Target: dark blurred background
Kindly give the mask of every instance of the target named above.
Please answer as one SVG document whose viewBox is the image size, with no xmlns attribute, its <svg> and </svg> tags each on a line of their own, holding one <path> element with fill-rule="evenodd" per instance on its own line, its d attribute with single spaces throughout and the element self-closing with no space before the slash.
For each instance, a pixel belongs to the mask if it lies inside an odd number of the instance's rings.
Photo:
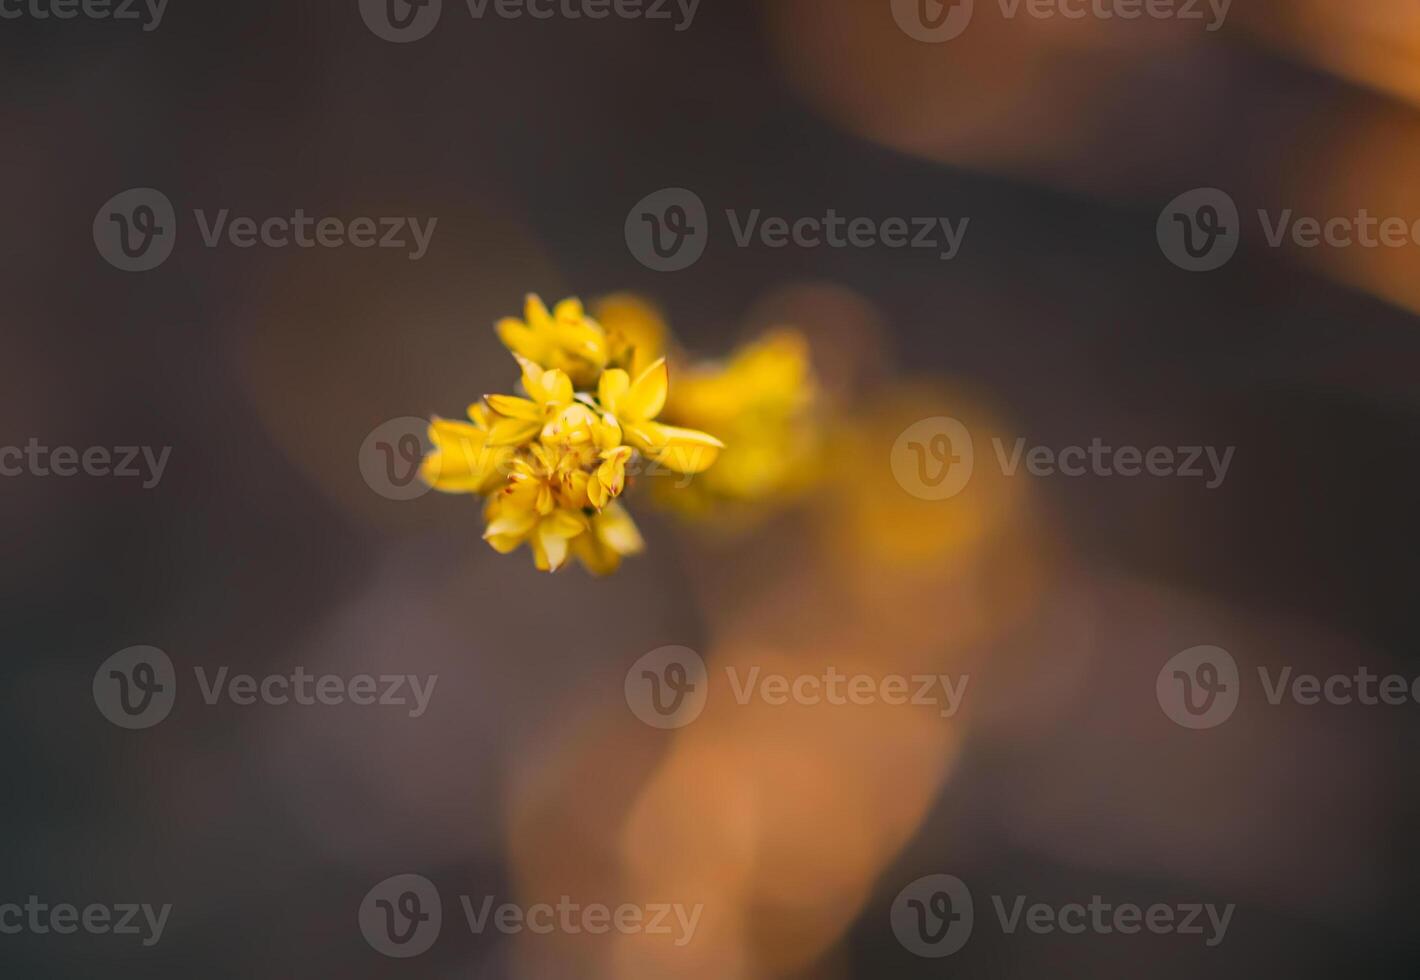
<svg viewBox="0 0 1420 980">
<path fill-rule="evenodd" d="M 1403 1 L 1238 0 L 1216 33 L 1197 22 L 1009 19 L 983 0 L 961 38 L 925 44 L 899 28 L 888 0 L 702 0 L 692 21 L 473 18 L 452 0 L 427 38 L 390 44 L 365 25 L 357 2 L 170 2 L 157 29 L 111 20 L 0 19 L 2 445 L 172 447 L 163 479 L 3 477 L 5 901 L 172 903 L 161 943 L 114 935 L 0 934 L 4 977 L 346 977 L 1413 976 L 1417 962 L 1417 706 L 1267 705 L 1253 679 L 1233 719 L 1207 732 L 1174 726 L 1155 701 L 1155 675 L 1174 653 L 1204 643 L 1227 648 L 1243 670 L 1420 675 L 1415 646 L 1420 428 L 1420 248 L 1267 248 L 1253 213 L 1420 215 L 1420 13 Z M 714 357 L 776 322 L 803 329 L 834 404 L 823 412 L 863 454 L 751 531 L 722 536 L 637 507 L 649 551 L 604 581 L 571 569 L 550 577 L 486 547 L 476 505 L 458 496 L 388 500 L 361 478 L 361 443 L 387 419 L 449 414 L 515 378 L 490 324 L 520 311 L 524 292 L 592 297 L 624 289 L 658 302 L 686 349 Z M 661 644 L 685 644 L 717 664 L 869 665 L 873 671 L 970 673 L 962 715 L 724 708 L 676 733 L 641 726 L 622 697 L 627 667 Z M 902 494 L 887 459 L 905 425 L 937 414 L 1034 443 L 1236 446 L 1227 480 L 997 478 L 946 504 Z M 705 903 L 701 932 L 685 949 L 645 948 L 632 937 L 470 935 L 452 896 Z M 985 895 L 1049 901 L 1236 903 L 1227 938 L 1213 949 L 1192 936 L 1001 934 Z M 328 706 L 204 704 L 191 680 L 197 664 L 214 671 L 438 674 L 427 714 Z M 203 247 L 193 209 L 237 215 L 436 216 L 429 254 L 415 262 L 392 250 Z M 736 247 L 723 211 L 772 215 L 969 216 L 963 250 Z M 977 896 L 977 933 L 950 959 L 918 959 L 894 939 L 889 908 L 907 883 L 934 872 L 961 876 Z M 428 876 L 444 895 L 444 935 L 418 959 L 385 959 L 362 938 L 356 912 L 372 885 L 403 872 Z M 1161 208 L 1192 187 L 1225 188 L 1244 216 L 1239 253 L 1218 271 L 1190 274 L 1167 261 L 1154 235 Z M 139 643 L 162 648 L 178 667 L 178 700 L 161 725 L 126 732 L 96 710 L 91 684 L 106 657 Z M 622 238 L 631 206 L 664 187 L 693 188 L 712 215 L 705 255 L 681 272 L 647 269 Z M 95 249 L 94 217 L 116 193 L 159 188 L 179 214 L 175 251 L 151 272 L 121 272 Z"/>
</svg>

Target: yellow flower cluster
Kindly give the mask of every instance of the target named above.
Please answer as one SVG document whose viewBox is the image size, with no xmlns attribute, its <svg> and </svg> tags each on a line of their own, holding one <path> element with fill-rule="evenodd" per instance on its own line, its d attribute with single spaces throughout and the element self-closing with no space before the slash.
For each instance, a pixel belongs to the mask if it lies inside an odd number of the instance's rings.
<svg viewBox="0 0 1420 980">
<path fill-rule="evenodd" d="M 727 444 L 713 468 L 687 486 L 660 480 L 654 486 L 653 500 L 691 519 L 713 522 L 717 532 L 748 529 L 823 480 L 827 408 L 814 371 L 807 338 L 793 327 L 775 327 L 741 346 L 724 359 L 693 361 L 678 349 L 668 325 L 655 306 L 635 294 L 621 293 L 602 298 L 593 306 L 598 319 L 613 337 L 629 337 L 638 358 L 652 358 L 670 352 L 677 379 L 660 417 L 669 422 L 707 432 Z"/>
<path fill-rule="evenodd" d="M 768 505 L 790 501 L 821 477 L 822 423 L 818 392 L 805 337 L 791 328 L 776 328 L 741 347 L 724 361 L 696 363 L 681 372 L 664 414 L 674 421 L 713 433 L 729 445 L 711 472 L 681 493 L 658 495 L 659 500 L 693 517 L 715 514 L 746 525 L 768 512 Z"/>
<path fill-rule="evenodd" d="M 713 464 L 724 444 L 709 434 L 656 421 L 668 399 L 669 377 L 664 357 L 646 364 L 626 335 L 605 330 L 574 298 L 561 301 L 551 312 L 536 295 L 529 295 L 523 319 L 507 318 L 496 324 L 497 333 L 521 366 L 522 395 L 492 394 L 468 408 L 468 422 L 434 418 L 429 431 L 433 449 L 423 462 L 422 476 L 436 490 L 485 496 L 486 541 L 502 554 L 528 543 L 539 570 L 556 571 L 573 555 L 591 572 L 604 575 L 618 568 L 622 557 L 642 551 L 643 540 L 630 515 L 617 500 L 626 488 L 628 467 L 644 459 L 681 474 L 697 474 Z"/>
</svg>

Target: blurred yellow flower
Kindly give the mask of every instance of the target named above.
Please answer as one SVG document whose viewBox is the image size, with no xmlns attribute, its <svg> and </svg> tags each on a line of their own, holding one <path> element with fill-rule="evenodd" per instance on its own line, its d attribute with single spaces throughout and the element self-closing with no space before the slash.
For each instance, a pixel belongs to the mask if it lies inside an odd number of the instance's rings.
<svg viewBox="0 0 1420 980">
<path fill-rule="evenodd" d="M 648 300 L 634 293 L 622 292 L 600 298 L 592 305 L 595 317 L 605 330 L 608 338 L 610 366 L 623 367 L 633 377 L 638 376 L 656 360 L 666 354 L 669 334 L 665 320 L 658 308 Z"/>
<path fill-rule="evenodd" d="M 681 492 L 660 495 L 660 499 L 692 514 L 707 514 L 723 503 L 766 503 L 785 499 L 811 485 L 818 476 L 823 424 L 816 410 L 818 392 L 805 339 L 795 330 L 781 327 L 742 347 L 726 361 L 698 364 L 679 374 L 664 411 L 667 419 L 719 436 L 727 445 L 713 470 Z"/>
</svg>

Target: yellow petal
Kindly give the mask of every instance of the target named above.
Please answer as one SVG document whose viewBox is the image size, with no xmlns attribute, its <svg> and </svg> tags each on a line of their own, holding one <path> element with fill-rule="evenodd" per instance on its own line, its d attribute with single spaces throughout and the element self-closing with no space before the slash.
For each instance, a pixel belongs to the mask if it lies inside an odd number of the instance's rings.
<svg viewBox="0 0 1420 980">
<path fill-rule="evenodd" d="M 516 446 L 524 444 L 533 438 L 541 428 L 541 422 L 510 418 L 499 418 L 492 425 L 486 437 L 488 446 Z"/>
<path fill-rule="evenodd" d="M 530 532 L 538 520 L 535 513 L 523 511 L 502 514 L 497 518 L 489 523 L 484 534 L 485 539 L 507 536 L 516 538 L 520 540 Z"/>
<path fill-rule="evenodd" d="M 568 537 L 555 533 L 551 528 L 552 521 L 544 521 L 539 525 L 534 537 L 535 545 L 535 559 L 542 570 L 556 571 L 564 564 L 568 553 Z"/>
<path fill-rule="evenodd" d="M 513 477 L 496 498 L 501 502 L 499 516 L 512 513 L 527 515 L 535 514 L 542 484 L 534 480 L 525 480 Z"/>
<path fill-rule="evenodd" d="M 619 496 L 625 486 L 625 468 L 632 454 L 631 448 L 623 446 L 603 453 L 604 462 L 597 469 L 597 482 L 602 485 L 611 497 Z"/>
<path fill-rule="evenodd" d="M 619 369 L 610 369 L 602 373 L 598 385 L 598 398 L 604 411 L 613 414 L 617 414 L 620 401 L 629 389 L 630 385 L 630 379 L 626 371 Z"/>
<path fill-rule="evenodd" d="M 622 434 L 621 429 L 614 416 L 607 414 L 601 417 L 593 426 L 595 441 L 598 450 L 603 451 L 619 447 L 622 442 Z"/>
<path fill-rule="evenodd" d="M 467 441 L 482 446 L 485 436 L 484 431 L 471 424 L 435 416 L 430 422 L 428 436 L 431 442 L 438 448 Z"/>
<path fill-rule="evenodd" d="M 552 326 L 552 318 L 540 297 L 534 293 L 528 293 L 525 298 L 525 319 L 533 331 L 541 333 Z"/>
<path fill-rule="evenodd" d="M 503 535 L 490 536 L 485 534 L 485 539 L 489 545 L 501 554 L 508 554 L 516 550 L 525 540 L 525 536 Z"/>
<path fill-rule="evenodd" d="M 501 478 L 510 450 L 486 447 L 484 431 L 464 422 L 436 418 L 430 424 L 429 437 L 435 448 L 421 463 L 420 476 L 427 484 L 436 490 L 453 493 L 484 493 Z"/>
<path fill-rule="evenodd" d="M 571 540 L 572 553 L 590 573 L 599 576 L 606 576 L 616 571 L 621 563 L 621 555 L 601 541 L 594 534 L 585 534 Z"/>
<path fill-rule="evenodd" d="M 545 405 L 563 405 L 571 402 L 573 398 L 573 384 L 568 375 L 561 370 L 553 369 L 544 372 L 537 389 L 530 389 L 529 393 L 536 400 Z"/>
<path fill-rule="evenodd" d="M 623 437 L 626 443 L 649 454 L 653 454 L 663 448 L 663 442 L 656 441 L 660 438 L 660 430 L 664 428 L 656 423 L 633 423 L 622 421 L 621 426 Z"/>
<path fill-rule="evenodd" d="M 702 472 L 714 464 L 718 458 L 720 450 L 712 447 L 696 446 L 671 446 L 655 454 L 655 461 L 669 469 L 682 474 L 694 474 Z"/>
<path fill-rule="evenodd" d="M 613 501 L 599 514 L 592 518 L 591 525 L 592 532 L 600 541 L 619 554 L 624 555 L 638 554 L 644 550 L 645 544 L 640 532 L 630 514 L 620 503 Z"/>
<path fill-rule="evenodd" d="M 671 426 L 653 422 L 647 422 L 638 428 L 639 435 L 651 445 L 646 450 L 655 461 L 679 473 L 691 474 L 702 472 L 714 463 L 724 445 L 720 440 L 699 430 Z"/>
<path fill-rule="evenodd" d="M 467 408 L 467 416 L 475 426 L 482 430 L 486 430 L 491 424 L 490 410 L 484 402 L 480 401 L 470 404 Z"/>
<path fill-rule="evenodd" d="M 534 401 L 515 396 L 496 394 L 485 395 L 485 400 L 491 409 L 499 415 L 506 418 L 541 422 L 543 415 L 540 405 Z"/>
<path fill-rule="evenodd" d="M 569 297 L 557 303 L 554 310 L 554 316 L 557 320 L 567 322 L 580 322 L 585 314 L 581 301 L 574 297 Z"/>
<path fill-rule="evenodd" d="M 570 508 L 579 513 L 582 509 L 593 505 L 588 494 L 595 483 L 592 475 L 580 470 L 576 470 L 566 475 L 558 494 L 559 504 L 564 508 Z"/>
<path fill-rule="evenodd" d="M 587 529 L 588 523 L 585 516 L 577 512 L 560 508 L 543 520 L 541 527 L 546 533 L 565 538 L 571 538 L 581 533 Z"/>
<path fill-rule="evenodd" d="M 604 333 L 591 321 L 583 321 L 572 323 L 559 321 L 551 335 L 557 345 L 575 356 L 585 359 L 599 368 L 604 366 L 607 358 L 607 345 Z"/>
<path fill-rule="evenodd" d="M 540 380 L 545 368 L 542 360 L 532 360 L 515 352 L 514 356 L 520 367 L 521 377 L 525 390 L 529 392 L 540 386 Z"/>
<path fill-rule="evenodd" d="M 495 329 L 500 339 L 508 349 L 517 355 L 535 361 L 545 361 L 549 352 L 546 340 L 540 337 L 523 322 L 514 318 L 505 318 L 497 322 Z"/>
<path fill-rule="evenodd" d="M 436 452 L 426 456 L 420 465 L 419 476 L 425 484 L 437 491 L 447 493 L 480 493 L 485 482 L 483 475 L 469 472 L 453 472 L 445 467 L 446 458 L 444 454 Z"/>
<path fill-rule="evenodd" d="M 662 355 L 665 350 L 669 332 L 661 312 L 648 300 L 633 293 L 617 293 L 600 298 L 593 305 L 593 315 L 607 332 L 612 362 L 625 365 L 628 361 L 632 376 L 639 376 L 646 366 Z"/>
<path fill-rule="evenodd" d="M 616 412 L 622 419 L 638 421 L 654 419 L 664 407 L 669 386 L 666 359 L 660 358 L 649 367 L 632 384 L 628 392 L 619 399 L 619 408 Z"/>
<path fill-rule="evenodd" d="M 545 424 L 541 432 L 541 438 L 547 443 L 560 441 L 575 446 L 586 444 L 593 439 L 592 426 L 600 423 L 592 410 L 579 402 L 573 402 L 565 407 Z"/>
</svg>

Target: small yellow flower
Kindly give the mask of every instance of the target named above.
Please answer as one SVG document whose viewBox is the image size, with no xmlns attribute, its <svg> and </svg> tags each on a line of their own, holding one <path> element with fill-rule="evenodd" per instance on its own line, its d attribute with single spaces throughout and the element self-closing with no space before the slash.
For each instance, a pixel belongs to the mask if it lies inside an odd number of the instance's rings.
<svg viewBox="0 0 1420 980">
<path fill-rule="evenodd" d="M 518 497 L 500 494 L 492 497 L 485 509 L 486 528 L 484 537 L 494 549 L 503 554 L 510 553 L 526 541 L 532 550 L 536 567 L 542 571 L 556 571 L 565 563 L 569 549 L 569 542 L 587 530 L 588 522 L 584 514 L 554 506 L 545 514 L 531 504 L 537 495 Z"/>
<path fill-rule="evenodd" d="M 470 423 L 435 419 L 429 434 L 435 446 L 420 470 L 428 483 L 442 490 L 486 496 L 484 537 L 497 552 L 508 553 L 527 543 L 540 570 L 556 571 L 574 556 L 594 574 L 607 574 L 618 568 L 623 557 L 641 552 L 645 544 L 631 516 L 617 501 L 628 486 L 628 469 L 640 454 L 683 474 L 701 473 L 715 461 L 724 443 L 707 433 L 656 421 L 667 400 L 669 377 L 664 357 L 647 361 L 647 352 L 663 348 L 665 335 L 648 328 L 647 311 L 628 301 L 609 307 L 619 326 L 612 337 L 572 299 L 564 300 L 550 314 L 536 296 L 529 296 L 524 320 L 504 319 L 496 328 L 521 367 L 521 394 L 486 394 L 482 403 L 468 408 Z M 616 363 L 638 368 L 634 376 Z"/>
<path fill-rule="evenodd" d="M 644 541 L 630 514 L 618 503 L 613 501 L 604 510 L 590 517 L 588 531 L 572 539 L 571 546 L 575 556 L 589 572 L 599 575 L 607 575 L 617 570 L 623 557 L 638 554 L 644 550 Z"/>
<path fill-rule="evenodd" d="M 497 394 L 485 395 L 485 402 L 497 417 L 492 423 L 488 438 L 490 444 L 500 446 L 521 446 L 540 433 L 544 426 L 572 402 L 574 395 L 572 382 L 561 369 L 545 370 L 531 360 L 516 355 L 521 366 L 523 387 L 529 398 Z"/>
<path fill-rule="evenodd" d="M 660 358 L 644 370 L 633 382 L 625 370 L 609 369 L 602 374 L 598 387 L 598 399 L 602 408 L 619 426 L 626 442 L 645 453 L 650 458 L 677 472 L 689 474 L 700 473 L 713 464 L 724 445 L 720 440 L 702 431 L 668 425 L 654 421 L 664 408 L 669 388 L 668 371 L 665 358 Z"/>
<path fill-rule="evenodd" d="M 526 296 L 524 319 L 504 318 L 497 323 L 496 332 L 509 350 L 543 368 L 561 370 L 580 388 L 591 386 L 608 363 L 609 349 L 605 330 L 593 319 L 587 316 L 580 301 L 574 298 L 561 300 L 551 313 L 536 293 Z"/>
<path fill-rule="evenodd" d="M 470 423 L 436 417 L 431 422 L 428 435 L 435 449 L 421 463 L 421 476 L 428 485 L 441 492 L 487 494 L 506 478 L 513 452 L 510 447 L 488 445 L 489 411 L 483 404 L 474 404 L 468 408 Z"/>
<path fill-rule="evenodd" d="M 591 474 L 576 466 L 575 457 L 534 443 L 525 457 L 514 460 L 507 484 L 492 496 L 485 510 L 487 525 L 484 536 L 495 550 L 505 554 L 528 542 L 538 569 L 554 572 L 564 564 L 571 550 L 590 572 L 606 574 L 618 567 L 622 556 L 641 552 L 644 544 L 629 514 L 613 499 L 625 485 L 624 465 L 632 450 L 625 446 L 606 451 L 608 458 Z"/>
</svg>

